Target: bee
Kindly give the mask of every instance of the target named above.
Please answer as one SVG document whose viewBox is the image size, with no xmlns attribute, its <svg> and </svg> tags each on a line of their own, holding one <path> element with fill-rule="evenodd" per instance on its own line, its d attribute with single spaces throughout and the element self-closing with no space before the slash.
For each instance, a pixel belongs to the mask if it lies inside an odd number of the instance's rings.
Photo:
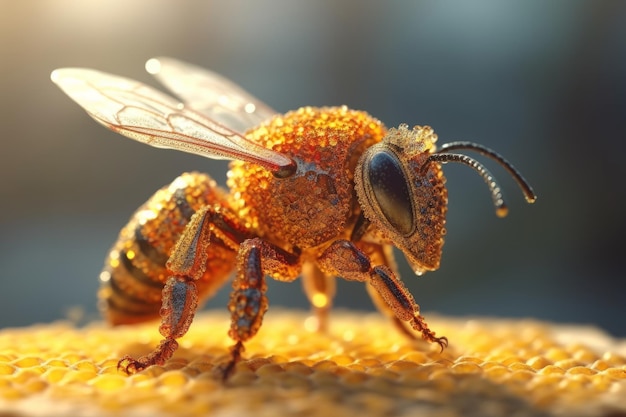
<svg viewBox="0 0 626 417">
<path fill-rule="evenodd" d="M 303 288 L 313 308 L 319 329 L 325 329 L 337 277 L 364 283 L 375 305 L 404 333 L 447 347 L 448 339 L 430 330 L 417 304 L 398 274 L 392 248 L 399 248 L 417 276 L 440 266 L 448 198 L 441 164 L 452 162 L 468 165 L 487 183 L 498 217 L 508 213 L 501 189 L 491 173 L 477 160 L 456 151 L 474 151 L 501 164 L 516 181 L 530 204 L 536 200 L 535 192 L 513 165 L 491 149 L 471 142 L 453 142 L 436 147 L 437 134 L 428 126 L 388 128 L 367 113 L 343 107 L 304 107 L 282 115 L 218 74 L 169 58 L 149 59 L 145 67 L 183 102 L 136 81 L 90 69 L 66 68 L 54 70 L 51 79 L 96 121 L 118 133 L 151 146 L 178 150 L 216 159 L 232 159 L 225 189 L 204 173 L 185 173 L 155 194 L 135 212 L 110 251 L 101 274 L 100 304 L 108 321 L 114 325 L 136 323 L 161 317 L 160 332 L 164 339 L 151 353 L 136 359 L 126 355 L 118 364 L 129 374 L 168 360 L 178 347 L 177 340 L 188 331 L 198 306 L 234 276 L 228 308 L 232 318 L 228 335 L 235 341 L 222 373 L 225 379 L 243 355 L 244 343 L 257 334 L 268 306 L 266 278 L 289 282 L 302 276 Z"/>
</svg>

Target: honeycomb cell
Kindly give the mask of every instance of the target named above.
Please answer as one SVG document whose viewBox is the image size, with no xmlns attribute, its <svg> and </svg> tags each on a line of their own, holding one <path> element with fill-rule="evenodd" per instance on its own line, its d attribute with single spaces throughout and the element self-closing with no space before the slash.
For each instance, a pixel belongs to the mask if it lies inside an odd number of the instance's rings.
<svg viewBox="0 0 626 417">
<path fill-rule="evenodd" d="M 482 372 L 482 368 L 477 364 L 473 362 L 467 361 L 456 362 L 450 369 L 455 373 L 460 374 L 470 374 Z"/>
<path fill-rule="evenodd" d="M 4 363 L 0 362 L 0 375 L 9 375 L 14 373 L 16 369 L 14 365 L 8 363 Z"/>
<path fill-rule="evenodd" d="M 536 356 L 534 356 L 526 361 L 526 364 L 535 370 L 539 370 L 544 368 L 547 366 L 552 364 L 552 361 L 540 355 Z"/>
<path fill-rule="evenodd" d="M 37 366 L 41 364 L 42 363 L 42 359 L 38 357 L 29 356 L 25 356 L 25 357 L 17 359 L 18 360 L 13 361 L 13 365 L 22 368 L 27 368 Z"/>
<path fill-rule="evenodd" d="M 178 370 L 166 372 L 159 376 L 159 381 L 160 385 L 168 387 L 184 386 L 188 383 L 189 377 L 185 372 Z"/>
<path fill-rule="evenodd" d="M 305 375 L 309 375 L 313 372 L 311 368 L 305 365 L 301 362 L 290 362 L 283 365 L 283 369 L 287 372 L 300 374 Z"/>
<path fill-rule="evenodd" d="M 285 372 L 282 366 L 281 366 L 277 364 L 268 364 L 261 366 L 256 372 L 257 375 L 261 377 L 266 377 L 275 375 L 281 373 Z"/>
</svg>

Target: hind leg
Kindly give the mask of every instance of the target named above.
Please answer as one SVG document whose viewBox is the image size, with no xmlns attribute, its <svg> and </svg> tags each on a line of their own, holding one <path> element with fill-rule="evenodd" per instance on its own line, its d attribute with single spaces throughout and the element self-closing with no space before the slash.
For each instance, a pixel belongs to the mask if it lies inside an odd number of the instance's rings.
<svg viewBox="0 0 626 417">
<path fill-rule="evenodd" d="M 202 278 L 207 266 L 207 260 L 209 256 L 210 245 L 219 245 L 223 247 L 237 247 L 239 239 L 243 239 L 244 233 L 233 220 L 228 218 L 221 210 L 217 210 L 211 206 L 206 206 L 194 214 L 175 246 L 166 266 L 169 273 L 169 277 L 162 292 L 162 305 L 160 313 L 162 319 L 159 331 L 164 338 L 155 350 L 145 356 L 135 359 L 129 356 L 124 357 L 118 364 L 118 368 L 122 368 L 129 372 L 136 372 L 154 364 L 163 365 L 174 353 L 178 346 L 177 339 L 187 333 L 197 309 L 199 297 L 197 283 Z"/>
</svg>

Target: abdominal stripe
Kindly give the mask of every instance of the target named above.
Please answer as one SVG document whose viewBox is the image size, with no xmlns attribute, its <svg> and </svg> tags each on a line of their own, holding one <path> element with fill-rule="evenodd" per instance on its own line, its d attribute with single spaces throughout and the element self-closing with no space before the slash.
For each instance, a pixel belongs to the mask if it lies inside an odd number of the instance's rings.
<svg viewBox="0 0 626 417">
<path fill-rule="evenodd" d="M 143 270 L 134 265 L 132 260 L 127 258 L 126 252 L 121 252 L 120 255 L 121 263 L 128 273 L 137 281 L 147 286 L 155 288 L 162 289 L 164 284 L 162 282 L 155 280 L 144 272 Z"/>
<path fill-rule="evenodd" d="M 169 254 L 164 253 L 160 251 L 151 244 L 142 231 L 143 225 L 138 224 L 135 229 L 135 241 L 142 255 L 156 265 L 163 267 L 169 258 Z M 178 188 L 172 195 L 177 210 L 186 223 L 188 222 L 195 212 L 187 200 L 185 190 L 184 188 Z"/>
</svg>

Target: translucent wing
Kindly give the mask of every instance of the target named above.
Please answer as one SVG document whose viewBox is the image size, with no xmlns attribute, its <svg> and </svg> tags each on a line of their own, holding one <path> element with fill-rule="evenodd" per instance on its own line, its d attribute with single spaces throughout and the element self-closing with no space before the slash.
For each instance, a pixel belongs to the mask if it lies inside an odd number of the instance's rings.
<svg viewBox="0 0 626 417">
<path fill-rule="evenodd" d="M 150 59 L 146 64 L 147 71 L 153 75 L 166 87 L 188 106 L 210 118 L 240 133 L 243 132 L 278 113 L 259 100 L 248 93 L 236 84 L 218 74 L 190 64 L 170 58 L 161 57 Z"/>
<path fill-rule="evenodd" d="M 51 79 L 71 98 L 84 108 L 91 117 L 108 128 L 130 138 L 155 147 L 173 149 L 196 154 L 215 159 L 235 159 L 247 161 L 266 167 L 279 177 L 291 175 L 295 167 L 294 163 L 289 157 L 265 148 L 248 140 L 221 124 L 205 117 L 185 107 L 173 98 L 139 82 L 90 69 L 72 68 L 64 68 L 53 71 Z"/>
</svg>

